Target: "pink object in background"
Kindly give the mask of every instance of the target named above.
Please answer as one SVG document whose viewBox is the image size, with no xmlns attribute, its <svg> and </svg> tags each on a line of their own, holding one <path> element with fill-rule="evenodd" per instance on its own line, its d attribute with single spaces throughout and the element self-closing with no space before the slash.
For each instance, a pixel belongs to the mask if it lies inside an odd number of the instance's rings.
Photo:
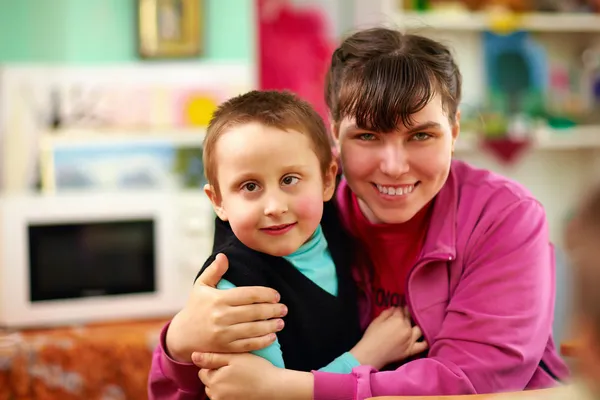
<svg viewBox="0 0 600 400">
<path fill-rule="evenodd" d="M 259 42 L 259 84 L 261 90 L 290 90 L 305 100 L 311 103 L 324 120 L 328 122 L 328 115 L 324 95 L 324 80 L 334 47 L 328 37 L 326 23 L 323 13 L 316 8 L 299 7 L 286 0 L 257 0 L 257 5 L 259 20 L 258 34 Z"/>
</svg>

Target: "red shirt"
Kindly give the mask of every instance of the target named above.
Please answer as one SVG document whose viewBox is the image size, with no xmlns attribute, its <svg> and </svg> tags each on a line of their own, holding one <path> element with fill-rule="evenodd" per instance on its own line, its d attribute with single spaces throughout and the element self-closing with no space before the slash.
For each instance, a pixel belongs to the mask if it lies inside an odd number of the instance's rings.
<svg viewBox="0 0 600 400">
<path fill-rule="evenodd" d="M 372 318 L 376 317 L 384 310 L 390 307 L 405 306 L 405 297 L 406 280 L 408 273 L 417 260 L 421 252 L 429 224 L 431 203 L 426 206 L 410 220 L 401 224 L 374 224 L 368 221 L 360 209 L 357 197 L 352 193 L 351 215 L 349 219 L 356 222 L 356 231 L 373 271 L 372 293 L 371 294 L 373 307 L 372 312 Z"/>
</svg>

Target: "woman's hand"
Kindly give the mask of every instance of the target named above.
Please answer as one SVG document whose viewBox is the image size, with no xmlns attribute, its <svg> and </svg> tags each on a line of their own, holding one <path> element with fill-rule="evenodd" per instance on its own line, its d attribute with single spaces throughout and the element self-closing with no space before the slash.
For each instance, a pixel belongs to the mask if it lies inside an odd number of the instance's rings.
<svg viewBox="0 0 600 400">
<path fill-rule="evenodd" d="M 280 329 L 282 320 L 278 319 L 287 313 L 287 308 L 279 302 L 279 294 L 273 289 L 262 287 L 242 287 L 219 291 L 215 287 L 228 268 L 227 258 L 220 253 L 211 265 L 196 280 L 186 306 L 173 318 L 166 335 L 166 344 L 169 355 L 177 361 L 190 362 L 192 352 L 199 351 L 226 353 L 248 352 L 266 347 L 276 340 L 276 334 Z"/>
<path fill-rule="evenodd" d="M 263 358 L 250 354 L 227 354 L 205 353 L 194 353 L 192 358 L 194 363 L 200 368 L 199 377 L 204 384 L 207 396 L 212 400 L 274 400 L 278 399 L 295 400 L 312 400 L 314 380 L 312 374 L 277 368 Z"/>
</svg>

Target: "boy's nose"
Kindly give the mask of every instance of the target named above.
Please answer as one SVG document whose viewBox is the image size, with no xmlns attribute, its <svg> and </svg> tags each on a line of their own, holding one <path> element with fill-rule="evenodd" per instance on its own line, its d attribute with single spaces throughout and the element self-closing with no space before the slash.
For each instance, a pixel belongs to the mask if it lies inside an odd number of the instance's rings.
<svg viewBox="0 0 600 400">
<path fill-rule="evenodd" d="M 265 215 L 274 215 L 274 216 L 283 214 L 288 211 L 287 203 L 283 197 L 284 196 L 270 196 L 267 200 L 265 205 L 264 212 Z"/>
</svg>

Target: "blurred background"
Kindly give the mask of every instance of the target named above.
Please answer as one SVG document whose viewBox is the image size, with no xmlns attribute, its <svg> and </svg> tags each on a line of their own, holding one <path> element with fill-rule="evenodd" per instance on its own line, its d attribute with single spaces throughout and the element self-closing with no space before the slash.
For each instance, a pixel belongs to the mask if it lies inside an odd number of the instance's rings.
<svg viewBox="0 0 600 400">
<path fill-rule="evenodd" d="M 0 0 L 0 327 L 0 400 L 16 394 L 38 398 L 145 398 L 145 382 L 150 352 L 164 323 L 183 305 L 194 276 L 211 250 L 213 213 L 201 190 L 204 183 L 201 146 L 204 130 L 215 107 L 226 98 L 253 89 L 290 89 L 313 104 L 324 118 L 323 80 L 332 51 L 342 37 L 356 29 L 382 24 L 435 38 L 451 46 L 463 73 L 462 131 L 455 156 L 517 180 L 530 189 L 546 208 L 552 240 L 557 246 L 557 306 L 555 328 L 558 343 L 565 338 L 569 279 L 561 250 L 563 230 L 575 202 L 600 170 L 600 0 Z M 86 366 L 103 361 L 107 368 L 91 371 Z M 112 361 L 126 359 L 115 373 Z M 65 359 L 81 367 L 67 369 Z M 56 345 L 69 340 L 70 350 Z"/>
</svg>

